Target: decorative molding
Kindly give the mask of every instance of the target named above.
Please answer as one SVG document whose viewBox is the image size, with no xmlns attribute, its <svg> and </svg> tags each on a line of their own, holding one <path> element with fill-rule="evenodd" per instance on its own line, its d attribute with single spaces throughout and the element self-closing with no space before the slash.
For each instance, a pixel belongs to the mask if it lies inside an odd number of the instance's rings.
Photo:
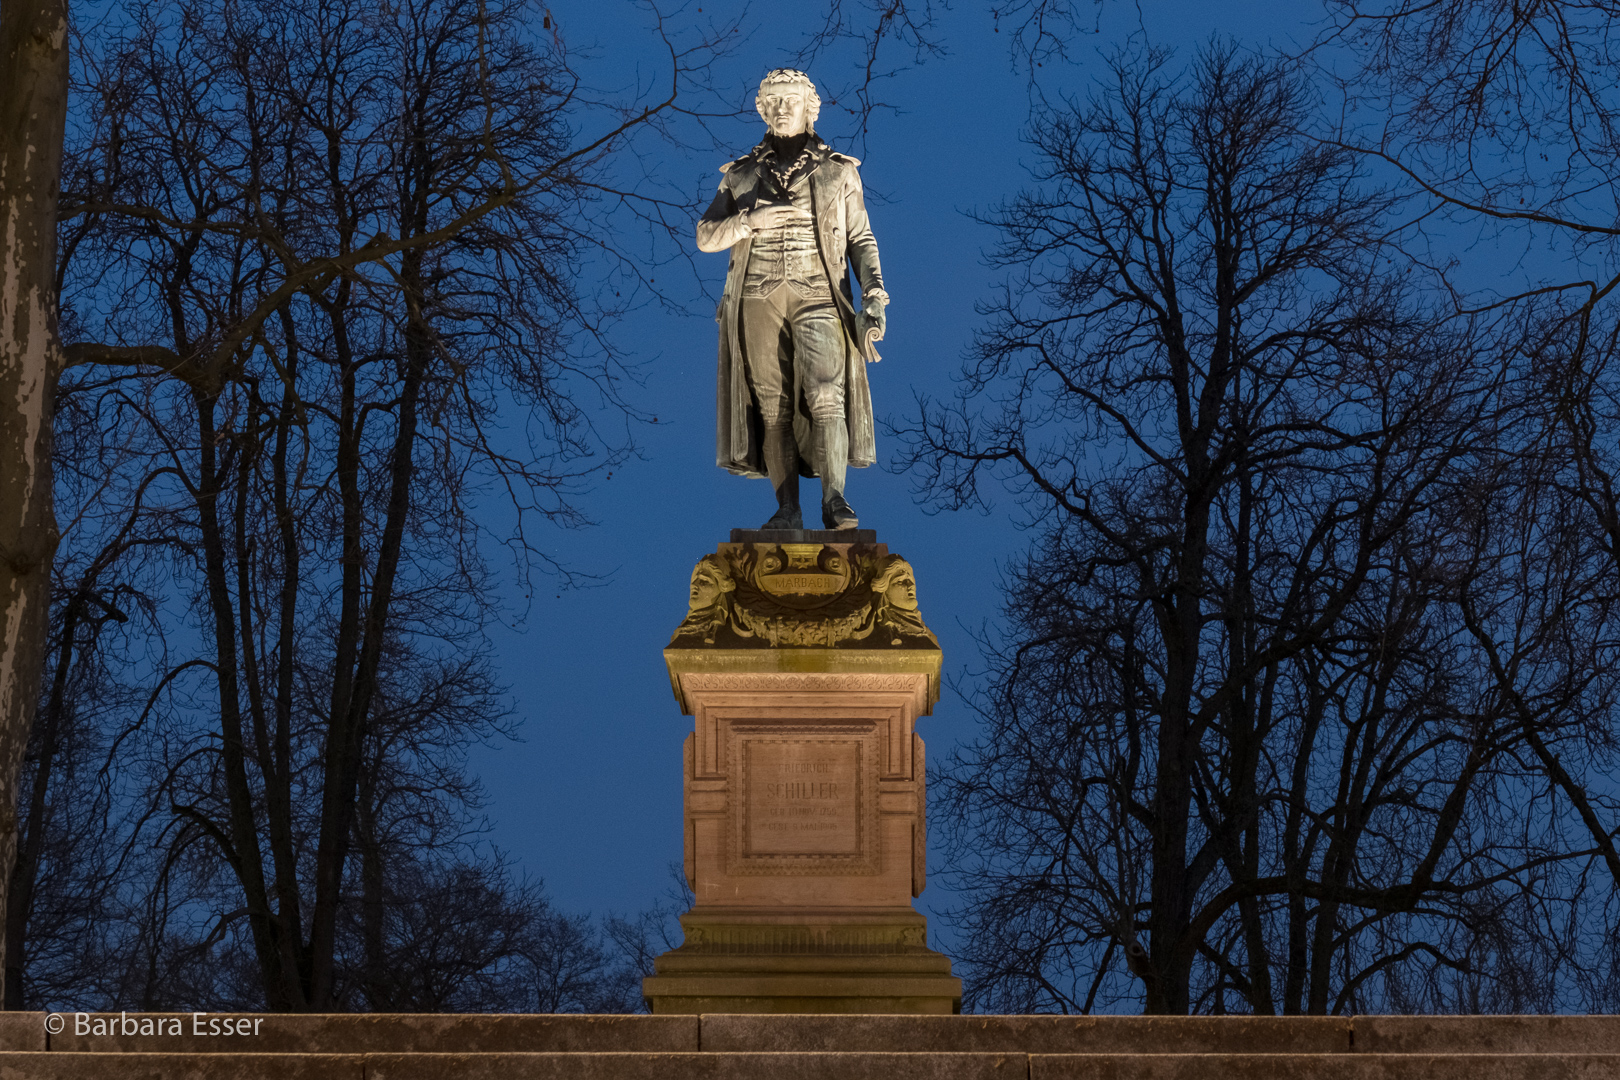
<svg viewBox="0 0 1620 1080">
<path fill-rule="evenodd" d="M 807 735 L 817 736 L 828 735 L 851 736 L 864 736 L 876 733 L 878 721 L 858 720 L 853 722 L 842 720 L 826 723 L 806 723 L 801 720 L 780 722 L 769 720 L 732 720 L 727 725 L 731 733 L 745 735 L 767 735 L 778 738 L 786 736 Z"/>
<path fill-rule="evenodd" d="M 684 927 L 684 944 L 689 949 L 720 953 L 749 954 L 799 954 L 824 955 L 829 952 L 844 954 L 901 953 L 926 947 L 926 927 L 907 923 L 885 926 L 829 926 L 734 924 L 711 925 L 688 922 Z"/>
<path fill-rule="evenodd" d="M 706 692 L 769 692 L 776 693 L 799 692 L 926 692 L 928 685 L 928 675 L 920 673 L 771 673 L 685 672 L 680 675 L 682 689 L 686 694 Z"/>
</svg>

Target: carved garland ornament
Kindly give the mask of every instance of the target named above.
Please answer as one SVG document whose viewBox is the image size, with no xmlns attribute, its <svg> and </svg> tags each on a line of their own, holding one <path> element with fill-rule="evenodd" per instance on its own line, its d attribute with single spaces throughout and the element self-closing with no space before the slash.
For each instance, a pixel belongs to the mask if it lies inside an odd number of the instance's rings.
<svg viewBox="0 0 1620 1080">
<path fill-rule="evenodd" d="M 670 646 L 818 647 L 938 644 L 918 613 L 914 570 L 904 558 L 851 548 L 846 552 L 822 543 L 755 543 L 724 546 L 718 553 L 704 556 L 692 571 L 688 615 L 675 632 Z"/>
</svg>

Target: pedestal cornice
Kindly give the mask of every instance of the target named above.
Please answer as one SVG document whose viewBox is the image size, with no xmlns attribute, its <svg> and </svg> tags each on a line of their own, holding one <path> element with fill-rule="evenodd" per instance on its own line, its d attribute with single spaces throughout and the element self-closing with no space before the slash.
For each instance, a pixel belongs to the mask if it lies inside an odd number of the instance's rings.
<svg viewBox="0 0 1620 1080">
<path fill-rule="evenodd" d="M 783 690 L 826 691 L 839 688 L 872 692 L 923 689 L 916 715 L 929 715 L 939 698 L 943 656 L 938 649 L 913 649 L 884 653 L 873 650 L 791 649 L 698 649 L 669 647 L 663 651 L 674 694 L 684 715 L 695 713 L 690 695 L 696 692 Z"/>
</svg>

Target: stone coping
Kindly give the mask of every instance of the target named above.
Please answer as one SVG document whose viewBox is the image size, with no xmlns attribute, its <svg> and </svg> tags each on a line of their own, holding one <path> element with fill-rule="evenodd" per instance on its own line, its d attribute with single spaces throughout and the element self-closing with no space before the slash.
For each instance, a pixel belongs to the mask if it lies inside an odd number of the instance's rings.
<svg viewBox="0 0 1620 1080">
<path fill-rule="evenodd" d="M 1028 1053 L 1141 1054 L 1324 1054 L 1357 1053 L 1407 1054 L 1552 1053 L 1620 1054 L 1620 1016 L 1360 1016 L 1356 1017 L 1140 1016 L 781 1016 L 703 1015 L 701 1041 L 704 1050 L 764 1049 L 765 1039 L 773 1050 L 894 1050 L 1020 1051 Z"/>
<path fill-rule="evenodd" d="M 80 1034 L 77 1014 L 0 1013 L 0 1051 L 66 1053 L 338 1055 L 447 1053 L 482 1054 L 844 1053 L 1081 1055 L 1091 1059 L 1188 1055 L 1407 1057 L 1549 1055 L 1611 1055 L 1607 1080 L 1620 1077 L 1620 1016 L 1102 1017 L 1053 1016 L 769 1015 L 316 1014 L 185 1013 L 84 1014 L 90 1027 L 102 1019 L 100 1033 Z M 224 1034 L 223 1020 L 255 1020 L 245 1034 Z M 301 1074 L 277 1074 L 277 1080 L 296 1080 Z M 63 1030 L 47 1035 L 47 1019 Z M 1465 1080 L 1486 1080 L 1493 1073 L 1478 1073 Z"/>
<path fill-rule="evenodd" d="M 53 1052 L 339 1054 L 453 1052 L 481 1053 L 588 1052 L 696 1052 L 700 1047 L 698 1016 L 551 1014 L 293 1014 L 223 1013 L 0 1013 L 0 1050 L 47 1050 Z M 47 1033 L 46 1022 L 51 1016 L 62 1031 Z M 252 1023 L 245 1034 L 237 1033 L 243 1019 Z"/>
<path fill-rule="evenodd" d="M 105 1076 L 144 1080 L 518 1080 L 932 1080 L 1298 1080 L 1614 1080 L 1620 1055 L 1563 1054 L 1431 1055 L 1161 1054 L 885 1053 L 843 1052 L 484 1054 L 226 1054 L 15 1052 L 0 1055 L 0 1080 L 102 1080 Z"/>
</svg>

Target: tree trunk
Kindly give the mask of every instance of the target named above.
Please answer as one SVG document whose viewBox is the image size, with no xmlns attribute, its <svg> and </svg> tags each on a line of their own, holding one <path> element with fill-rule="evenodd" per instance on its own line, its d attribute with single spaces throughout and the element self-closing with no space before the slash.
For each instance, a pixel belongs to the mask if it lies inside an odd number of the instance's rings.
<svg viewBox="0 0 1620 1080">
<path fill-rule="evenodd" d="M 43 848 L 47 799 L 55 760 L 60 748 L 61 721 L 66 687 L 72 665 L 75 635 L 84 598 L 81 593 L 67 604 L 50 693 L 40 725 L 36 766 L 27 795 L 29 812 L 19 827 L 20 845 L 11 874 L 4 921 L 4 953 L 6 965 L 3 1006 L 7 1010 L 25 1009 L 24 986 L 26 931 Z"/>
<path fill-rule="evenodd" d="M 242 885 L 255 952 L 263 971 L 277 973 L 265 981 L 267 1003 L 275 1011 L 298 1009 L 297 980 L 279 969 L 282 952 L 275 938 L 278 931 L 266 888 L 256 813 L 257 795 L 248 777 L 248 748 L 241 707 L 242 696 L 237 611 L 229 580 L 225 529 L 221 523 L 220 502 L 233 469 L 220 461 L 219 445 L 230 435 L 216 426 L 217 391 L 194 387 L 193 398 L 197 412 L 200 459 L 196 483 L 198 516 L 214 642 L 216 683 L 219 695 L 220 751 L 229 820 L 222 827 L 197 809 L 187 815 L 207 828 Z"/>
<path fill-rule="evenodd" d="M 404 255 L 400 274 L 407 309 L 404 376 L 397 408 L 397 424 L 390 462 L 390 490 L 382 533 L 352 674 L 340 655 L 340 677 L 347 674 L 349 689 L 340 712 L 336 695 L 323 756 L 322 814 L 316 862 L 315 901 L 311 915 L 312 1001 L 316 1009 L 335 1006 L 335 941 L 343 872 L 347 862 L 354 827 L 366 728 L 376 691 L 378 673 L 411 502 L 418 406 L 432 351 L 431 334 L 421 315 L 423 271 L 421 253 L 413 249 Z"/>
<path fill-rule="evenodd" d="M 68 88 L 67 8 L 64 0 L 9 0 L 0 12 L 0 890 L 7 890 L 17 850 L 17 781 L 39 697 L 47 624 L 50 570 L 58 539 L 52 504 L 51 436 L 52 396 L 61 361 L 55 288 L 56 217 Z M 8 897 L 0 891 L 0 925 Z M 7 966 L 0 943 L 0 973 Z"/>
</svg>

